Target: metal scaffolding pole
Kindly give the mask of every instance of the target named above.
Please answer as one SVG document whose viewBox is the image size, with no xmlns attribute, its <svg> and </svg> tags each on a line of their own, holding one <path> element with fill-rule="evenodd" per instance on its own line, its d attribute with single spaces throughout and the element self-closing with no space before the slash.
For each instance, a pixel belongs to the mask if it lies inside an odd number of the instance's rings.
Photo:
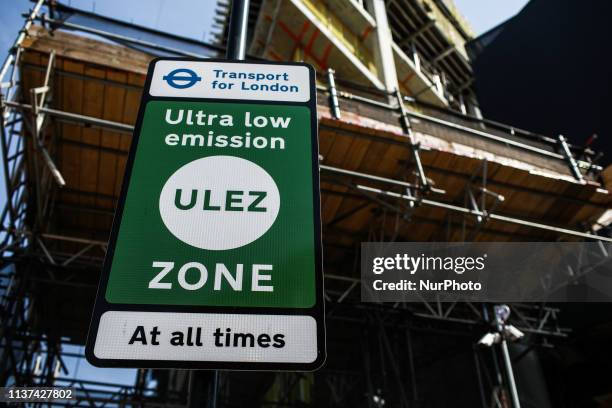
<svg viewBox="0 0 612 408">
<path fill-rule="evenodd" d="M 526 220 L 500 214 L 491 213 L 486 215 L 491 219 L 504 222 L 521 225 L 553 232 L 602 241 L 612 242 L 612 238 L 605 237 L 593 234 L 545 224 L 533 221 Z M 43 107 L 38 111 L 52 116 L 72 121 L 79 122 L 125 132 L 132 132 L 134 127 L 131 125 L 100 119 L 94 117 L 57 110 Z M 387 191 L 367 186 L 357 186 L 363 190 L 373 192 L 378 194 L 390 196 L 414 202 L 419 204 L 442 208 L 461 213 L 465 213 L 481 217 L 485 215 L 480 211 L 468 208 L 424 198 L 419 198 L 400 194 L 395 192 Z M 8 101 L 4 103 L 10 107 L 31 110 L 33 106 Z M 358 177 L 375 179 L 375 181 L 387 181 L 377 176 L 368 174 L 353 172 L 349 173 Z M 407 183 L 397 180 L 389 180 L 389 184 L 404 185 Z M 335 171 L 327 166 L 322 168 L 329 171 Z M 345 175 L 349 172 L 344 171 Z"/>
<path fill-rule="evenodd" d="M 508 386 L 511 396 L 514 408 L 521 408 L 520 400 L 519 399 L 513 370 L 512 366 L 512 362 L 510 357 L 508 348 L 507 341 L 504 335 L 502 334 L 501 348 L 505 367 L 508 380 Z"/>
</svg>

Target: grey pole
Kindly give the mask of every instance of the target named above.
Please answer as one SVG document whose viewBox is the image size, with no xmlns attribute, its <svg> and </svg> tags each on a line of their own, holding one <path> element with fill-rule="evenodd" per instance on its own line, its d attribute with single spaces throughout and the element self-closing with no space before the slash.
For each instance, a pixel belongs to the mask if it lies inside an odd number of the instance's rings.
<svg viewBox="0 0 612 408">
<path fill-rule="evenodd" d="M 521 407 L 513 371 L 511 359 L 510 357 L 506 339 L 504 334 L 501 332 L 502 338 L 501 345 L 505 368 L 508 379 L 508 386 L 511 396 L 512 400 L 513 408 L 519 408 Z"/>
<path fill-rule="evenodd" d="M 248 20 L 249 0 L 232 0 L 229 28 L 227 41 L 226 58 L 236 60 L 244 60 L 246 52 L 246 40 Z M 214 370 L 213 375 L 210 399 L 210 408 L 217 408 L 218 394 L 219 370 Z"/>
<path fill-rule="evenodd" d="M 508 390 L 511 396 L 513 408 L 520 408 L 520 402 L 517 389 L 507 342 L 507 337 L 505 327 L 511 312 L 511 309 L 506 305 L 496 305 L 494 308 L 495 320 L 497 332 L 501 338 L 501 345 L 503 359 L 506 372 Z"/>
<path fill-rule="evenodd" d="M 229 29 L 227 41 L 226 59 L 244 60 L 246 51 L 246 41 L 248 18 L 249 0 L 232 0 Z"/>
<path fill-rule="evenodd" d="M 219 374 L 219 370 L 214 370 L 213 377 L 212 382 L 213 380 L 212 387 L 211 402 L 210 407 L 213 408 L 217 408 L 218 396 L 218 390 Z"/>
</svg>

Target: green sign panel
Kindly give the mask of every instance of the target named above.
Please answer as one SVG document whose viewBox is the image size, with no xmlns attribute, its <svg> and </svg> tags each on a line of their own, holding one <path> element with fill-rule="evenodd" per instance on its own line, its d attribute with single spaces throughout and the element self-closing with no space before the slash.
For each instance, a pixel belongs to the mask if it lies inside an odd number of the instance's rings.
<svg viewBox="0 0 612 408">
<path fill-rule="evenodd" d="M 126 171 L 122 193 L 114 223 L 87 344 L 87 358 L 97 366 L 313 370 L 325 360 L 325 332 L 323 314 L 316 104 L 313 69 L 304 64 L 260 64 L 207 60 L 157 59 L 151 63 Z"/>
</svg>

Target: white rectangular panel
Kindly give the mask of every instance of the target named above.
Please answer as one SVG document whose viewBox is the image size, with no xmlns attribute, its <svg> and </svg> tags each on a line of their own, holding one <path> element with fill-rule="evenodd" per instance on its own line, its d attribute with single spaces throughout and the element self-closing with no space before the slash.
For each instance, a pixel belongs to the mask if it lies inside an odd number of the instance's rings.
<svg viewBox="0 0 612 408">
<path fill-rule="evenodd" d="M 307 67 L 296 65 L 278 65 L 233 63 L 210 61 L 185 61 L 163 60 L 155 63 L 149 94 L 153 96 L 168 97 L 203 98 L 249 100 L 301 102 L 306 102 L 310 100 L 310 94 L 309 71 Z"/>
<path fill-rule="evenodd" d="M 190 313 L 108 311 L 102 315 L 94 348 L 95 357 L 101 359 L 137 360 L 201 361 L 305 363 L 313 362 L 317 356 L 317 330 L 315 318 L 308 316 Z"/>
</svg>

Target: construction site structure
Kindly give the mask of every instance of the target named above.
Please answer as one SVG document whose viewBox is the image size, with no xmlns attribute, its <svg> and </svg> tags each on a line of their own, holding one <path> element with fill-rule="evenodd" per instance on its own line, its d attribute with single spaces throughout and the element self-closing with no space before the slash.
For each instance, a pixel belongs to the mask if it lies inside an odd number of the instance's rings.
<svg viewBox="0 0 612 408">
<path fill-rule="evenodd" d="M 404 407 L 449 406 L 461 398 L 461 406 L 508 407 L 507 378 L 501 368 L 501 356 L 492 349 L 479 350 L 475 344 L 492 322 L 490 305 L 471 303 L 421 303 L 369 304 L 360 302 L 359 255 L 361 241 L 612 241 L 601 234 L 597 222 L 612 207 L 612 196 L 599 179 L 602 167 L 595 162 L 596 152 L 570 144 L 563 136 L 538 134 L 481 118 L 472 87 L 473 76 L 463 45 L 474 36 L 449 0 L 250 0 L 248 59 L 309 62 L 316 68 L 328 356 L 325 367 L 314 373 L 257 373 L 138 369 L 133 385 L 81 379 L 66 362 L 80 360 L 112 220 L 116 208 L 148 63 L 154 56 L 223 57 L 229 5 L 225 0 L 217 3 L 217 44 L 205 43 L 77 9 L 55 1 L 39 0 L 25 16 L 24 24 L 0 72 L 2 125 L 1 142 L 7 199 L 1 215 L 0 270 L 0 385 L 56 385 L 77 387 L 78 406 L 355 407 Z M 515 350 L 528 356 L 534 345 L 553 346 L 566 340 L 570 330 L 560 325 L 557 305 L 513 303 L 511 322 L 528 336 Z"/>
</svg>

